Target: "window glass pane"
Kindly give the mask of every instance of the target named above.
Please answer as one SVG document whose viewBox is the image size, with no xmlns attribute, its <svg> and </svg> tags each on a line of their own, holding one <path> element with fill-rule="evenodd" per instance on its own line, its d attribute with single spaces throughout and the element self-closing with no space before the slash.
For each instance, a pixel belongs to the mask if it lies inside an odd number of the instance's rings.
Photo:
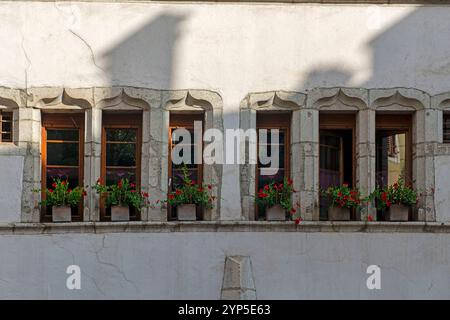
<svg viewBox="0 0 450 320">
<path fill-rule="evenodd" d="M 60 140 L 67 141 L 79 141 L 79 130 L 77 129 L 71 129 L 67 130 L 59 129 L 47 129 L 47 140 L 53 140 L 62 141 Z"/>
<path fill-rule="evenodd" d="M 401 178 L 407 177 L 406 150 L 406 135 L 404 132 L 399 134 L 390 134 L 386 135 L 380 134 L 377 138 L 377 184 L 381 186 L 391 185 L 397 182 Z"/>
<path fill-rule="evenodd" d="M 122 143 L 116 144 L 108 143 L 106 146 L 106 166 L 136 166 L 136 144 L 128 143 Z"/>
<path fill-rule="evenodd" d="M 73 188 L 79 185 L 79 169 L 77 168 L 47 168 L 46 175 L 47 179 L 46 180 L 46 184 L 47 188 L 52 188 L 53 180 L 58 178 L 63 180 L 68 179 L 69 181 L 69 185 L 72 189 Z"/>
<path fill-rule="evenodd" d="M 183 171 L 180 169 L 174 169 L 172 172 L 172 188 L 173 190 L 182 185 L 183 183 Z M 197 183 L 198 171 L 197 167 L 189 169 L 188 170 L 189 178 Z"/>
<path fill-rule="evenodd" d="M 276 174 L 270 175 L 263 175 L 260 173 L 259 172 L 258 186 L 258 190 L 263 188 L 264 186 L 269 184 L 273 182 L 278 183 L 284 182 L 283 181 L 285 176 L 285 172 L 284 169 L 279 169 Z"/>
<path fill-rule="evenodd" d="M 13 139 L 11 139 L 11 134 L 9 133 L 3 133 L 1 136 L 2 140 L 1 138 L 1 141 L 5 142 L 9 142 Z"/>
<path fill-rule="evenodd" d="M 107 129 L 106 132 L 106 139 L 107 141 L 120 142 L 136 142 L 136 129 Z"/>
<path fill-rule="evenodd" d="M 73 166 L 77 166 L 79 162 L 79 143 L 55 143 L 47 142 L 47 165 L 60 165 Z"/>
<path fill-rule="evenodd" d="M 134 168 L 107 168 L 106 171 L 106 183 L 107 185 L 114 184 L 118 182 L 122 179 L 127 179 L 131 182 L 136 183 L 136 169 Z"/>
<path fill-rule="evenodd" d="M 11 131 L 12 123 L 10 122 L 5 122 L 7 121 L 3 122 L 2 127 L 2 132 L 9 132 Z"/>
</svg>

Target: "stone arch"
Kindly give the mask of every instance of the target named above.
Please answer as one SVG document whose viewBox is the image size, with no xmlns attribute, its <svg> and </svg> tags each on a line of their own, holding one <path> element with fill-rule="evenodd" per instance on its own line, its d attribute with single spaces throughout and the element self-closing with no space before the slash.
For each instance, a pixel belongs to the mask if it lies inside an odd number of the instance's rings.
<svg viewBox="0 0 450 320">
<path fill-rule="evenodd" d="M 367 90 L 363 89 L 345 88 L 319 88 L 312 91 L 308 96 L 308 107 L 322 111 L 352 111 L 356 112 L 362 110 L 368 109 L 368 95 Z"/>
<path fill-rule="evenodd" d="M 393 88 L 395 89 L 374 89 L 369 91 L 370 103 L 370 107 L 378 111 L 417 111 L 430 108 L 430 96 L 425 92 L 415 89 Z"/>
</svg>

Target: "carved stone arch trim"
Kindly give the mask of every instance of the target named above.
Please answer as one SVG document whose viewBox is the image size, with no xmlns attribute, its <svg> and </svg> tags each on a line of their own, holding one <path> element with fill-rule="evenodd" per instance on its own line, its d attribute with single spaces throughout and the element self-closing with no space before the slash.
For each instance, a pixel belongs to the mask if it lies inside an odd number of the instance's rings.
<svg viewBox="0 0 450 320">
<path fill-rule="evenodd" d="M 286 110 L 299 110 L 305 106 L 306 99 L 306 95 L 302 93 L 297 92 L 281 91 L 271 91 L 267 92 L 263 92 L 253 93 L 248 94 L 246 98 L 242 102 L 240 106 L 241 109 L 249 109 L 257 111 Z"/>
<path fill-rule="evenodd" d="M 319 88 L 311 91 L 308 95 L 308 108 L 319 110 L 342 111 L 356 111 L 368 109 L 368 90 L 364 89 L 350 88 Z"/>
<path fill-rule="evenodd" d="M 110 88 L 94 88 L 95 106 L 102 110 L 140 110 L 149 111 L 155 94 L 153 90 L 144 88 L 124 87 L 114 87 Z"/>
<path fill-rule="evenodd" d="M 89 88 L 30 88 L 28 91 L 28 99 L 27 106 L 43 110 L 53 109 L 54 110 L 85 110 L 92 109 L 94 104 L 93 99 L 93 90 Z"/>
<path fill-rule="evenodd" d="M 369 90 L 370 107 L 378 111 L 417 111 L 431 108 L 431 97 L 426 93 L 416 89 L 395 88 L 393 89 L 375 89 Z"/>
<path fill-rule="evenodd" d="M 26 104 L 26 95 L 24 91 L 23 90 L 3 87 L 0 87 L 0 110 L 3 109 L 17 109 L 25 106 Z"/>
<path fill-rule="evenodd" d="M 445 92 L 447 93 L 443 93 L 433 96 L 431 99 L 431 108 L 444 111 L 449 111 L 450 109 L 450 92 Z"/>
<path fill-rule="evenodd" d="M 163 94 L 162 103 L 161 103 L 164 110 L 173 111 L 178 110 L 197 111 L 195 110 L 211 111 L 215 109 L 222 109 L 222 100 L 219 94 L 215 92 L 200 90 L 180 90 L 178 91 L 164 91 Z"/>
</svg>

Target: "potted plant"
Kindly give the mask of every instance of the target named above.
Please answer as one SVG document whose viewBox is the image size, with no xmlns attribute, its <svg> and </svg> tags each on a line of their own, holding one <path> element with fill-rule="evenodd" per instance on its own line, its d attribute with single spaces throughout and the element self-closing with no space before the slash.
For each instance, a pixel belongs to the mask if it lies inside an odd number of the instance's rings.
<svg viewBox="0 0 450 320">
<path fill-rule="evenodd" d="M 211 193 L 212 189 L 212 185 L 198 184 L 189 178 L 187 167 L 183 167 L 183 180 L 181 185 L 172 192 L 168 193 L 167 203 L 176 208 L 176 211 L 178 220 L 197 220 L 197 208 L 204 209 L 211 209 L 213 206 L 212 202 L 216 199 Z"/>
<path fill-rule="evenodd" d="M 296 210 L 293 205 L 292 200 L 292 195 L 295 191 L 292 184 L 292 180 L 288 179 L 284 179 L 282 183 L 277 183 L 273 182 L 264 186 L 263 188 L 259 190 L 256 201 L 258 206 L 265 208 L 266 216 L 267 221 L 283 221 L 287 219 L 286 212 L 293 214 L 297 211 Z"/>
<path fill-rule="evenodd" d="M 149 199 L 149 194 L 145 192 L 140 192 L 136 189 L 136 185 L 127 179 L 121 179 L 117 184 L 109 185 L 102 185 L 100 179 L 99 179 L 94 187 L 97 193 L 105 197 L 105 206 L 111 208 L 111 221 L 130 221 L 130 207 L 140 211 L 143 207 L 147 207 L 149 204 L 148 197 Z"/>
<path fill-rule="evenodd" d="M 405 184 L 404 179 L 399 179 L 399 181 L 393 185 L 382 188 L 377 187 L 373 194 L 373 197 L 376 201 L 376 206 L 378 210 L 382 210 L 386 213 L 385 217 L 387 221 L 408 221 L 410 208 L 417 203 L 417 192 L 409 185 Z"/>
<path fill-rule="evenodd" d="M 359 208 L 361 204 L 362 199 L 360 193 L 357 189 L 352 189 L 345 183 L 341 186 L 337 186 L 329 187 L 325 192 L 330 202 L 328 210 L 328 219 L 331 221 L 346 221 L 350 220 L 350 214 L 352 208 Z"/>
<path fill-rule="evenodd" d="M 86 191 L 81 187 L 77 187 L 73 189 L 70 188 L 68 180 L 63 180 L 59 178 L 53 178 L 52 188 L 47 188 L 42 191 L 45 192 L 45 199 L 40 202 L 41 205 L 46 206 L 50 206 L 52 210 L 52 222 L 71 222 L 72 218 L 71 212 L 71 208 L 77 207 L 81 201 L 84 196 L 86 196 Z M 35 192 L 39 192 L 43 190 L 35 190 Z"/>
</svg>

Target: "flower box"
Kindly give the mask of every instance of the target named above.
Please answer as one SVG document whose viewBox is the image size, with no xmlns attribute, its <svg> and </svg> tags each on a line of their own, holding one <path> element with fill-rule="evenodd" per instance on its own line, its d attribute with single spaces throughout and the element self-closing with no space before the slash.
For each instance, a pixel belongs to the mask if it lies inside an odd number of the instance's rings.
<svg viewBox="0 0 450 320">
<path fill-rule="evenodd" d="M 386 212 L 386 220 L 389 221 L 408 221 L 409 219 L 409 207 L 401 204 L 392 204 Z"/>
<path fill-rule="evenodd" d="M 179 205 L 176 207 L 177 215 L 178 220 L 183 221 L 195 221 L 196 219 L 196 214 L 197 208 L 195 204 L 182 204 L 184 205 Z"/>
<path fill-rule="evenodd" d="M 275 205 L 267 208 L 266 209 L 266 220 L 271 221 L 285 221 L 286 219 L 286 211 L 278 204 Z"/>
<path fill-rule="evenodd" d="M 70 222 L 72 221 L 71 208 L 70 206 L 52 206 L 52 221 L 55 222 Z"/>
<path fill-rule="evenodd" d="M 349 221 L 350 219 L 350 210 L 349 208 L 329 207 L 328 212 L 328 220 L 333 221 Z"/>
<path fill-rule="evenodd" d="M 118 206 L 111 206 L 111 221 L 129 221 L 130 219 L 130 211 L 128 206 L 122 206 L 116 205 Z"/>
</svg>

